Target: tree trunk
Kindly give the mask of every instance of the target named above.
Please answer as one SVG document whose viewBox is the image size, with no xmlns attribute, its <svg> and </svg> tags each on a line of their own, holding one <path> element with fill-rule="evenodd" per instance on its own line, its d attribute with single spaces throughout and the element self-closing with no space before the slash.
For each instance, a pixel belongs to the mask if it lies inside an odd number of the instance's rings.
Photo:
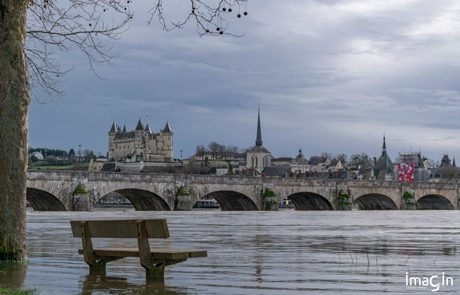
<svg viewBox="0 0 460 295">
<path fill-rule="evenodd" d="M 28 0 L 0 0 L 0 260 L 20 260 L 26 258 L 25 248 L 26 196 L 27 164 L 28 157 L 27 148 L 28 114 L 28 108 L 30 100 L 27 69 L 24 51 L 26 33 L 25 32 Z"/>
</svg>

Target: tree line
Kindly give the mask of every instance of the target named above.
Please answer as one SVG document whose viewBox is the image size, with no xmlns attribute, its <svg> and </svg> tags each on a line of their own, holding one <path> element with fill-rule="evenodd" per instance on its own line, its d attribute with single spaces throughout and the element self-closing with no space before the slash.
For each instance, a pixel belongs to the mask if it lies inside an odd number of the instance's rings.
<svg viewBox="0 0 460 295">
<path fill-rule="evenodd" d="M 210 160 L 235 160 L 241 158 L 245 156 L 245 149 L 242 149 L 234 145 L 228 145 L 220 144 L 216 142 L 212 141 L 207 146 L 201 145 L 197 145 L 195 152 L 195 156 L 203 160 L 207 159 Z"/>
<path fill-rule="evenodd" d="M 69 163 L 80 162 L 84 162 L 88 163 L 92 160 L 96 160 L 97 158 L 96 154 L 91 149 L 85 149 L 81 151 L 81 155 L 75 152 L 75 151 L 72 147 L 68 152 L 60 149 L 40 148 L 29 148 L 28 152 L 32 163 L 38 162 L 40 160 L 32 153 L 39 152 L 43 155 L 45 161 L 49 163 L 54 164 L 58 162 Z M 59 157 L 64 159 L 57 160 Z"/>
</svg>

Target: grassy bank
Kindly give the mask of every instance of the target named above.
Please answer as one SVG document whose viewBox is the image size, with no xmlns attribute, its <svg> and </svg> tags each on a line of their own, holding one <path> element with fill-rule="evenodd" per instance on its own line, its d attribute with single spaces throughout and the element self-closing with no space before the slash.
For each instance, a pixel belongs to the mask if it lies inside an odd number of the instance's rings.
<svg viewBox="0 0 460 295">
<path fill-rule="evenodd" d="M 85 164 L 78 164 L 58 165 L 33 165 L 29 166 L 29 171 L 58 171 L 65 170 L 69 171 L 73 170 L 78 171 L 82 171 L 80 170 L 87 171 L 88 169 L 88 164 L 84 163 Z"/>
<path fill-rule="evenodd" d="M 39 294 L 37 290 L 35 289 L 16 289 L 5 287 L 0 287 L 0 295 L 37 295 Z"/>
</svg>

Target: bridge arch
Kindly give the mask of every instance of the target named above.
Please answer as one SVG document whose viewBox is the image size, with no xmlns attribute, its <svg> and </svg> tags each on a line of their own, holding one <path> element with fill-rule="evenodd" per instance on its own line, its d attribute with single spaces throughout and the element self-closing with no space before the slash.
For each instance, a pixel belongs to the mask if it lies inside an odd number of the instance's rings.
<svg viewBox="0 0 460 295">
<path fill-rule="evenodd" d="M 35 211 L 67 211 L 64 205 L 57 197 L 50 193 L 46 191 L 39 189 L 35 188 L 27 187 L 26 199 Z"/>
<path fill-rule="evenodd" d="M 334 210 L 332 205 L 326 198 L 319 194 L 310 192 L 298 192 L 288 196 L 287 199 L 291 200 L 294 205 L 296 210 Z"/>
<path fill-rule="evenodd" d="M 373 193 L 369 193 L 363 195 L 359 197 L 354 200 L 355 204 L 357 204 L 360 210 L 394 210 L 398 209 L 398 208 L 395 202 L 389 197 L 383 194 Z"/>
<path fill-rule="evenodd" d="M 421 210 L 453 210 L 454 206 L 449 199 L 441 195 L 435 194 L 430 194 L 423 196 L 416 201 L 416 209 Z"/>
<path fill-rule="evenodd" d="M 115 193 L 124 197 L 129 200 L 134 207 L 138 211 L 167 211 L 171 210 L 169 206 L 165 200 L 161 197 L 153 192 L 141 189 L 129 188 L 120 189 L 110 192 L 109 194 Z M 107 194 L 99 198 L 98 202 L 100 203 L 100 200 L 104 199 L 108 194 Z"/>
<path fill-rule="evenodd" d="M 96 207 L 116 207 L 121 206 L 125 207 L 125 206 L 134 208 L 134 206 L 129 199 L 122 195 L 116 192 L 112 192 L 107 194 L 106 194 L 98 199 L 97 204 L 96 202 Z"/>
<path fill-rule="evenodd" d="M 257 206 L 251 198 L 242 193 L 234 191 L 228 190 L 222 190 L 220 191 L 216 191 L 209 193 L 204 196 L 200 198 L 200 200 L 207 197 L 211 197 L 215 199 L 220 205 L 221 211 L 254 211 L 258 210 Z"/>
</svg>

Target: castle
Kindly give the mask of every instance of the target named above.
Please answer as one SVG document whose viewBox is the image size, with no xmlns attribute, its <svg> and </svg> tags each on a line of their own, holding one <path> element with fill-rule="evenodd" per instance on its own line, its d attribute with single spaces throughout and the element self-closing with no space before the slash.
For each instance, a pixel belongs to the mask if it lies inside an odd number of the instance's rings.
<svg viewBox="0 0 460 295">
<path fill-rule="evenodd" d="M 113 123 L 108 133 L 109 150 L 108 155 L 108 159 L 112 161 L 120 161 L 133 162 L 144 161 L 167 162 L 173 162 L 173 134 L 168 122 L 165 126 L 159 133 L 153 133 L 147 123 L 145 128 L 139 118 L 135 131 L 127 131 L 125 126 L 121 129 L 118 124 Z"/>
</svg>

